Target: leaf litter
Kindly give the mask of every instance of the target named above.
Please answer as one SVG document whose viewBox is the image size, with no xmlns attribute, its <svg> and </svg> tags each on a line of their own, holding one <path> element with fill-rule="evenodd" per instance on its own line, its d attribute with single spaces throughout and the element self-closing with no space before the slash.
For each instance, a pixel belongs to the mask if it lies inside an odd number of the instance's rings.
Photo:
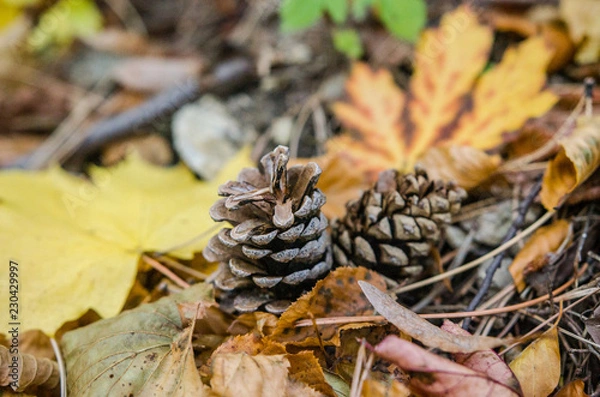
<svg viewBox="0 0 600 397">
<path fill-rule="evenodd" d="M 285 118 L 293 126 L 287 135 L 251 137 L 254 160 L 278 144 L 288 144 L 304 156 L 325 154 L 315 159 L 324 170 L 318 185 L 329 200 L 322 212 L 331 220 L 347 213 L 346 204 L 376 180 L 379 172 L 392 168 L 408 173 L 418 163 L 432 179 L 453 180 L 471 193 L 458 217 L 460 227 L 441 227 L 439 244 L 426 251 L 414 241 L 407 246 L 436 258 L 432 267 L 424 259 L 416 279 L 438 280 L 450 272 L 445 283 L 423 291 L 411 280 L 361 267 L 334 269 L 279 317 L 269 313 L 229 313 L 209 284 L 216 264 L 200 259 L 206 239 L 195 237 L 212 226 L 207 209 L 216 199 L 217 186 L 253 162 L 244 151 L 213 181 L 199 181 L 182 165 L 164 168 L 174 157 L 172 130 L 165 136 L 163 119 L 177 109 L 166 103 L 149 126 L 134 120 L 115 136 L 131 142 L 133 130 L 161 138 L 161 161 L 145 155 L 162 169 L 130 156 L 113 168 L 89 167 L 89 180 L 74 177 L 57 167 L 38 172 L 8 171 L 0 172 L 0 242 L 6 260 L 19 260 L 24 330 L 39 329 L 61 341 L 70 395 L 287 395 L 291 396 L 478 395 L 585 395 L 595 393 L 597 380 L 598 302 L 593 276 L 597 271 L 598 210 L 592 204 L 598 197 L 598 126 L 591 83 L 573 85 L 567 90 L 554 73 L 578 83 L 596 70 L 581 59 L 595 59 L 596 38 L 575 3 L 564 0 L 553 11 L 556 27 L 565 22 L 574 40 L 565 47 L 579 50 L 573 63 L 573 51 L 561 51 L 546 19 L 519 41 L 505 34 L 496 19 L 495 30 L 483 23 L 489 13 L 463 5 L 450 12 L 440 4 L 429 4 L 429 16 L 440 16 L 439 26 L 426 29 L 407 55 L 390 54 L 392 69 L 382 69 L 372 38 L 401 33 L 378 31 L 377 23 L 389 28 L 394 2 L 376 0 L 323 6 L 329 15 L 307 31 L 288 37 L 273 29 L 277 8 L 207 2 L 205 12 L 224 22 L 198 23 L 196 13 L 186 12 L 178 26 L 169 27 L 183 36 L 177 47 L 155 43 L 156 27 L 148 17 L 156 9 L 153 0 L 136 16 L 136 3 L 115 12 L 124 18 L 128 30 L 104 40 L 115 19 L 106 18 L 108 29 L 93 37 L 107 11 L 87 1 L 42 43 L 46 57 L 81 35 L 87 52 L 117 54 L 125 60 L 112 74 L 121 78 L 109 117 L 100 109 L 91 120 L 124 120 L 131 115 L 117 99 L 135 97 L 136 105 L 161 104 L 155 89 L 172 87 L 170 78 L 187 77 L 175 91 L 191 95 L 180 104 L 197 100 L 193 85 L 198 76 L 205 92 L 221 88 L 218 75 L 205 72 L 219 63 L 214 48 L 242 49 L 259 74 L 241 82 L 242 93 L 218 95 L 231 123 L 221 125 L 224 134 L 252 135 L 254 130 L 273 130 L 273 120 Z M 341 63 L 318 37 L 343 19 L 336 10 L 350 6 L 364 9 L 362 19 L 352 21 L 349 53 L 360 48 L 363 62 L 351 62 L 344 99 L 337 94 L 315 95 L 320 79 Z M 22 348 L 24 384 L 30 382 L 27 392 L 45 396 L 44 386 L 56 390 L 58 364 L 45 358 L 49 352 L 25 338 Z M 54 129 L 71 104 L 44 126 L 42 99 L 20 98 L 4 106 L 0 122 L 9 131 Z M 7 32 L 39 32 L 42 22 L 59 9 L 34 2 L 0 7 L 9 12 L 0 19 Z M 526 343 L 520 336 L 555 317 L 557 303 L 575 299 L 558 324 L 534 340 L 519 354 L 495 349 L 511 342 Z M 459 273 L 461 263 L 479 263 L 505 250 L 514 280 L 499 282 L 493 271 Z M 528 196 L 533 199 L 525 226 L 527 234 L 553 218 L 526 241 L 523 234 L 503 245 Z M 250 254 L 252 263 L 229 266 L 245 278 L 264 253 L 247 244 L 242 247 L 223 237 L 221 241 Z M 381 218 L 376 195 L 370 195 L 354 231 Z M 180 156 L 198 174 L 219 169 L 224 156 L 198 167 L 194 156 Z M 11 339 L 2 338 L 0 378 L 5 386 Z M 179 49 L 199 38 L 206 38 L 201 58 Z M 427 224 L 427 208 L 407 205 L 420 228 Z M 57 95 L 78 90 L 51 79 L 42 81 Z M 285 249 L 287 235 L 299 238 L 291 250 L 305 243 L 306 236 L 294 229 L 274 246 Z M 148 59 L 148 73 L 132 73 L 131 62 Z M 73 113 L 48 141 L 73 124 L 79 110 L 74 106 Z M 166 72 L 170 65 L 184 65 L 158 82 L 155 67 Z M 184 131 L 189 142 L 196 141 L 195 130 L 193 117 Z M 381 236 L 369 236 L 360 247 L 377 246 Z M 437 318 L 464 317 L 463 328 Z M 99 74 L 87 63 L 87 87 Z M 263 209 L 270 199 L 267 193 L 252 204 Z M 104 159 L 113 142 L 99 144 Z M 277 279 L 270 267 L 262 283 Z M 518 10 L 503 23 L 517 24 Z M 60 158 L 70 169 L 87 169 Z M 483 227 L 485 217 L 502 222 Z M 0 29 L 0 50 L 7 47 Z M 541 180 L 541 195 L 532 196 Z M 328 250 L 325 236 L 318 247 Z M 272 172 L 275 185 L 281 176 Z M 411 62 L 412 76 L 404 67 Z M 261 218 L 251 226 L 265 225 Z"/>
</svg>

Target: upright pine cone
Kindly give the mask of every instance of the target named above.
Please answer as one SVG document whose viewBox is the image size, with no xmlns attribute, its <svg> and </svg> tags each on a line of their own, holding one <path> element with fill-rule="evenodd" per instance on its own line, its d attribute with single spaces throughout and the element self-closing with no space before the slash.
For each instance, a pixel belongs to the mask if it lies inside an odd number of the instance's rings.
<svg viewBox="0 0 600 397">
<path fill-rule="evenodd" d="M 210 209 L 210 216 L 216 221 L 226 221 L 235 227 L 222 229 L 212 238 L 203 253 L 207 260 L 221 262 L 219 273 L 214 282 L 223 308 L 238 312 L 251 312 L 263 307 L 268 311 L 277 314 L 283 312 L 290 303 L 311 287 L 331 269 L 332 263 L 329 236 L 327 232 L 328 221 L 320 210 L 325 201 L 325 195 L 315 186 L 321 173 L 320 168 L 315 163 L 287 168 L 289 157 L 289 148 L 280 146 L 261 159 L 259 168 L 246 168 L 239 173 L 238 181 L 231 181 L 219 187 L 219 195 L 226 197 L 217 201 Z"/>
<path fill-rule="evenodd" d="M 433 245 L 439 241 L 440 227 L 449 222 L 453 214 L 457 213 L 466 194 L 464 190 L 451 184 L 445 184 L 440 181 L 430 181 L 424 169 L 416 166 L 414 174 L 402 175 L 393 170 L 382 172 L 373 188 L 363 193 L 362 198 L 347 203 L 347 212 L 345 216 L 332 222 L 333 255 L 337 266 L 364 266 L 375 270 L 393 279 L 410 278 L 418 277 L 423 273 L 425 257 L 429 256 Z"/>
</svg>

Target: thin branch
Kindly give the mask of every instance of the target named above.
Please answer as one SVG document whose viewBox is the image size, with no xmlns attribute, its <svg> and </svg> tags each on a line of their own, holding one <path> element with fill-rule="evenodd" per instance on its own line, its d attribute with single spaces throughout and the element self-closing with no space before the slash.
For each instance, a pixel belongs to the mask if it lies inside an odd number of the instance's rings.
<svg viewBox="0 0 600 397">
<path fill-rule="evenodd" d="M 491 287 L 494 275 L 499 268 L 503 259 L 505 258 L 506 251 L 502 251 L 496 256 L 491 264 L 486 270 L 486 275 L 477 293 L 467 307 L 467 311 L 472 311 L 480 304 Z M 514 237 L 525 221 L 526 214 L 533 201 L 540 191 L 542 184 L 542 179 L 539 179 L 533 187 L 526 198 L 521 204 L 516 218 L 513 222 L 509 230 L 503 239 L 502 244 L 506 243 Z M 471 321 L 468 317 L 463 324 L 463 329 L 468 329 Z"/>
</svg>

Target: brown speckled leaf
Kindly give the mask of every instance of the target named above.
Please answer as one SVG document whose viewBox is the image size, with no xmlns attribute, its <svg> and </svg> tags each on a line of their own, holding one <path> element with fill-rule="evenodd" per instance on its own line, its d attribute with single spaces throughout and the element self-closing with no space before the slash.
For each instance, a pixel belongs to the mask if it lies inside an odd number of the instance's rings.
<svg viewBox="0 0 600 397">
<path fill-rule="evenodd" d="M 212 288 L 204 284 L 198 284 L 179 294 L 168 297 L 151 304 L 144 305 L 113 318 L 99 321 L 88 326 L 66 333 L 61 341 L 68 374 L 68 390 L 70 396 L 119 395 L 203 396 L 207 394 L 196 368 L 191 341 L 192 324 L 185 329 L 181 322 L 177 303 L 207 301 L 211 299 Z"/>
<path fill-rule="evenodd" d="M 324 279 L 318 282 L 312 290 L 293 303 L 280 318 L 276 328 L 270 338 L 284 344 L 292 344 L 298 346 L 320 346 L 313 327 L 294 327 L 297 321 L 312 318 L 320 318 L 342 316 L 357 316 L 374 314 L 373 308 L 361 291 L 357 281 L 366 280 L 380 288 L 385 289 L 385 281 L 381 276 L 374 272 L 361 267 L 355 268 L 343 267 L 335 270 Z M 335 345 L 339 343 L 338 327 L 333 325 L 319 327 L 323 343 L 327 345 Z"/>
</svg>

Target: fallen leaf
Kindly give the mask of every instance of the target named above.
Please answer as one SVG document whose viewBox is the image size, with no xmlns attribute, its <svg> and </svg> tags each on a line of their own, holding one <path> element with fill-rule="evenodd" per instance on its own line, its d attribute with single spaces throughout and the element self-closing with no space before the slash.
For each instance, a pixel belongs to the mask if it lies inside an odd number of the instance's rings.
<svg viewBox="0 0 600 397">
<path fill-rule="evenodd" d="M 66 333 L 62 339 L 61 344 L 68 374 L 68 390 L 70 396 L 84 396 L 101 394 L 126 395 L 158 395 L 168 396 L 208 395 L 196 368 L 192 343 L 193 326 L 184 327 L 179 316 L 178 304 L 185 302 L 212 301 L 212 286 L 204 284 L 197 284 L 178 294 L 163 298 L 154 303 L 142 305 L 113 318 L 101 320 L 88 326 Z"/>
<path fill-rule="evenodd" d="M 516 377 L 507 364 L 502 360 L 498 354 L 491 349 L 482 350 L 467 354 L 458 353 L 454 354 L 456 362 L 477 372 L 485 374 L 490 378 L 506 386 L 515 391 L 520 395 L 522 395 L 520 384 Z M 470 336 L 471 334 L 456 324 L 445 319 L 441 329 L 455 335 L 459 335 Z"/>
<path fill-rule="evenodd" d="M 391 324 L 379 325 L 371 323 L 348 324 L 340 327 L 340 340 L 339 347 L 336 348 L 334 362 L 332 369 L 345 380 L 351 383 L 354 375 L 358 355 L 362 345 L 363 340 L 370 345 L 374 346 L 390 335 L 397 335 L 402 337 L 396 327 Z"/>
<path fill-rule="evenodd" d="M 288 387 L 288 369 L 290 365 L 285 355 L 261 355 L 251 356 L 245 353 L 228 353 L 216 355 L 213 359 L 212 364 L 213 375 L 211 379 L 212 392 L 221 397 L 259 396 L 266 397 L 279 397 Z"/>
<path fill-rule="evenodd" d="M 478 23 L 476 14 L 468 7 L 461 7 L 443 16 L 439 28 L 426 30 L 416 47 L 415 72 L 410 81 L 410 90 L 412 97 L 409 105 L 410 117 L 415 126 L 415 131 L 409 153 L 412 163 L 429 147 L 443 136 L 443 128 L 453 121 L 463 105 L 462 98 L 471 91 L 474 81 L 486 64 L 493 38 L 491 29 Z"/>
<path fill-rule="evenodd" d="M 366 280 L 381 288 L 385 288 L 385 281 L 379 274 L 362 267 L 353 268 L 343 267 L 333 271 L 324 279 L 319 281 L 311 291 L 301 297 L 288 308 L 279 319 L 277 326 L 270 338 L 284 344 L 292 344 L 296 346 L 320 346 L 314 327 L 296 327 L 295 322 L 305 319 L 343 316 L 352 316 L 373 315 L 373 309 L 362 293 L 357 283 L 360 280 Z M 339 327 L 333 325 L 319 326 L 320 337 L 325 345 L 339 345 Z"/>
<path fill-rule="evenodd" d="M 438 348 L 447 352 L 454 353 L 469 353 L 481 350 L 494 348 L 509 343 L 504 339 L 482 336 L 477 336 L 453 335 L 440 329 L 426 320 L 421 318 L 415 313 L 397 303 L 393 298 L 376 287 L 364 281 L 358 281 L 358 283 L 371 304 L 375 307 L 376 311 L 397 327 L 404 333 L 418 340 L 426 346 Z"/>
<path fill-rule="evenodd" d="M 569 193 L 584 182 L 600 165 L 600 117 L 583 117 L 578 120 L 577 126 L 571 135 L 559 141 L 560 148 L 558 154 L 548 164 L 543 179 L 540 195 L 542 203 L 546 209 L 550 210 L 560 205 Z"/>
<path fill-rule="evenodd" d="M 196 237 L 213 225 L 207 211 L 217 198 L 217 187 L 249 163 L 248 152 L 242 152 L 222 172 L 219 179 L 209 183 L 197 181 L 191 173 L 181 165 L 170 168 L 153 167 L 132 156 L 112 169 L 94 167 L 90 170 L 91 182 L 77 178 L 57 167 L 37 172 L 13 170 L 0 173 L 0 255 L 4 263 L 17 262 L 20 279 L 27 280 L 27 287 L 19 291 L 19 298 L 28 315 L 21 317 L 21 330 L 40 329 L 50 336 L 64 323 L 78 318 L 91 308 L 103 317 L 112 317 L 119 313 L 135 280 L 139 255 L 146 251 L 167 252 L 181 258 L 191 259 L 195 251 L 201 251 L 210 236 Z M 8 288 L 0 290 L 0 297 L 8 302 Z M 8 311 L 1 311 L 0 321 L 8 323 Z"/>
<path fill-rule="evenodd" d="M 344 152 L 348 152 L 351 159 L 366 171 L 378 172 L 388 168 L 402 168 L 405 160 L 403 156 L 406 150 L 403 138 L 403 126 L 401 122 L 401 115 L 406 101 L 405 95 L 394 83 L 391 73 L 384 69 L 373 71 L 368 65 L 361 63 L 354 63 L 350 76 L 346 83 L 346 90 L 351 103 L 337 102 L 332 106 L 333 112 L 345 127 L 360 133 L 358 139 L 354 139 L 347 135 L 332 139 L 327 144 L 332 148 L 338 150 L 342 147 Z M 367 159 L 362 158 L 363 162 L 356 160 L 367 151 L 371 154 Z M 371 175 L 372 180 L 378 175 Z"/>
<path fill-rule="evenodd" d="M 459 146 L 452 145 L 448 146 L 436 147 L 428 149 L 418 162 L 424 166 L 430 178 L 434 180 L 454 181 L 460 186 L 466 189 L 474 188 L 490 177 L 497 169 L 501 163 L 501 158 L 497 155 L 490 155 L 479 149 L 469 146 Z"/>
<path fill-rule="evenodd" d="M 390 336 L 375 347 L 375 353 L 397 365 L 411 376 L 410 383 L 411 390 L 419 395 L 436 396 L 474 397 L 485 396 L 520 396 L 519 392 L 506 385 L 488 377 L 485 373 L 480 373 L 430 352 L 412 343 L 394 336 Z"/>
<path fill-rule="evenodd" d="M 505 52 L 501 62 L 495 67 L 483 75 L 476 86 L 473 93 L 473 110 L 461 118 L 458 126 L 449 140 L 455 143 L 472 146 L 481 149 L 488 149 L 496 146 L 501 143 L 503 133 L 515 130 L 523 125 L 527 119 L 542 115 L 556 103 L 557 97 L 549 90 L 541 91 L 546 82 L 545 70 L 552 56 L 552 51 L 548 49 L 542 38 L 534 37 L 526 40 L 514 48 L 510 48 Z"/>
<path fill-rule="evenodd" d="M 386 397 L 390 396 L 399 397 L 409 397 L 413 395 L 409 388 L 400 382 L 394 379 L 388 382 L 372 379 L 366 379 L 362 387 L 361 393 L 361 397 Z"/>
<path fill-rule="evenodd" d="M 290 378 L 298 382 L 305 384 L 311 388 L 328 397 L 336 397 L 336 394 L 331 386 L 327 382 L 322 368 L 319 362 L 311 351 L 305 351 L 295 354 L 288 354 L 286 357 L 290 363 L 289 374 Z"/>
<path fill-rule="evenodd" d="M 539 228 L 529 239 L 515 257 L 508 269 L 513 279 L 518 292 L 522 292 L 525 287 L 525 275 L 530 272 L 539 270 L 541 269 L 531 269 L 531 264 L 538 261 L 542 258 L 558 249 L 568 235 L 570 227 L 570 223 L 563 218 L 554 222 L 550 225 Z"/>
<path fill-rule="evenodd" d="M 102 151 L 101 157 L 102 165 L 107 166 L 112 166 L 123 160 L 132 152 L 137 152 L 145 161 L 157 165 L 166 166 L 173 163 L 173 153 L 169 141 L 161 135 L 155 134 L 148 134 L 150 135 L 132 137 L 107 145 Z"/>
<path fill-rule="evenodd" d="M 98 31 L 102 27 L 102 23 L 103 16 L 94 1 L 90 0 L 79 0 L 74 2 L 70 0 L 59 0 L 50 7 L 39 17 L 39 21 L 37 25 L 31 32 L 28 38 L 27 43 L 31 50 L 36 51 L 42 51 L 53 45 L 68 45 L 72 43 L 75 38 L 91 35 Z"/>
<path fill-rule="evenodd" d="M 373 182 L 379 172 L 391 168 L 409 170 L 428 148 L 441 145 L 465 145 L 484 150 L 490 149 L 502 142 L 505 133 L 518 129 L 528 118 L 541 115 L 555 104 L 557 97 L 548 91 L 540 91 L 545 83 L 545 71 L 552 54 L 540 37 L 527 39 L 516 47 L 507 50 L 501 62 L 479 77 L 488 60 L 488 56 L 492 43 L 492 32 L 490 28 L 479 23 L 475 14 L 468 6 L 462 6 L 443 17 L 439 27 L 426 30 L 416 47 L 415 71 L 411 79 L 408 98 L 393 82 L 391 74 L 385 70 L 372 71 L 364 64 L 354 64 L 347 84 L 348 102 L 333 104 L 333 111 L 342 124 L 357 135 L 344 134 L 330 141 L 329 151 L 349 159 L 354 167 L 360 170 Z"/>
<path fill-rule="evenodd" d="M 577 379 L 572 381 L 559 390 L 553 397 L 589 397 L 584 390 L 585 385 L 582 379 Z"/>
<path fill-rule="evenodd" d="M 41 358 L 28 354 L 19 354 L 13 355 L 11 349 L 0 345 L 0 387 L 10 386 L 15 391 L 25 391 L 32 388 L 39 387 L 50 390 L 55 388 L 59 385 L 60 379 L 58 365 L 56 362 L 46 358 Z M 17 347 L 19 342 L 16 342 Z"/>
<path fill-rule="evenodd" d="M 561 374 L 560 369 L 560 357 L 557 328 L 553 327 L 533 342 L 516 358 L 509 365 L 519 381 L 522 388 L 524 397 L 543 396 L 547 396 L 555 389 L 559 382 Z"/>
<path fill-rule="evenodd" d="M 341 217 L 345 214 L 346 209 L 345 205 L 351 200 L 358 198 L 362 192 L 368 188 L 361 174 L 354 169 L 350 161 L 340 156 L 332 155 L 327 155 L 316 159 L 318 164 L 323 170 L 316 187 L 327 193 L 327 201 L 320 210 L 330 219 Z"/>
<path fill-rule="evenodd" d="M 324 373 L 326 379 L 328 383 L 333 389 L 338 397 L 350 397 L 350 386 L 338 375 L 325 370 Z"/>
<path fill-rule="evenodd" d="M 597 62 L 600 58 L 600 28 L 595 17 L 600 14 L 600 2 L 593 0 L 560 0 L 560 12 L 562 17 L 568 25 L 570 35 L 576 43 L 582 44 L 579 47 L 575 57 L 576 61 L 581 64 Z"/>
</svg>

